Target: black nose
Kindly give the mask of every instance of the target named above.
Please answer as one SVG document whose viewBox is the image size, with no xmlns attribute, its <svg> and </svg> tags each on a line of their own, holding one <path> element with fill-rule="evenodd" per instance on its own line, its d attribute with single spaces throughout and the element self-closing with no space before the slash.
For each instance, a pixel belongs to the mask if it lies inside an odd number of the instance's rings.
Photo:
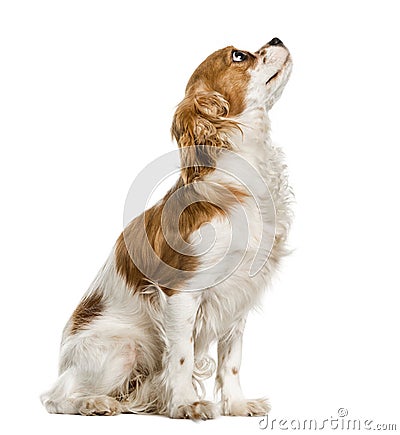
<svg viewBox="0 0 400 435">
<path fill-rule="evenodd" d="M 270 41 L 269 40 L 268 45 L 273 46 L 283 46 L 283 43 L 279 38 L 275 37 Z"/>
</svg>

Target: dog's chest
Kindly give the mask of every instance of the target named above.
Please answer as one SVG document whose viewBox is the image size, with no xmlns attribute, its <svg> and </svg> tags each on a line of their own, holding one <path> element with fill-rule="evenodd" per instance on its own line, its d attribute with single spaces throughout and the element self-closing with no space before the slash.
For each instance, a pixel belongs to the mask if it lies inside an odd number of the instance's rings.
<svg viewBox="0 0 400 435">
<path fill-rule="evenodd" d="M 193 239 L 196 243 L 195 237 L 201 238 L 201 243 L 209 248 L 204 254 L 199 256 L 200 260 L 199 269 L 193 279 L 196 283 L 195 287 L 204 289 L 195 328 L 203 337 L 217 338 L 231 329 L 238 321 L 246 316 L 249 310 L 259 303 L 265 286 L 265 280 L 269 251 L 274 238 L 274 227 L 263 221 L 263 217 L 255 201 L 247 201 L 240 207 L 235 207 L 227 217 L 215 219 L 210 222 L 207 230 L 201 228 L 198 234 L 194 235 Z"/>
<path fill-rule="evenodd" d="M 285 183 L 278 158 L 261 166 L 260 177 L 255 179 L 251 170 L 245 185 L 249 195 L 232 208 L 224 218 L 216 218 L 193 233 L 191 242 L 198 246 L 202 245 L 203 252 L 196 252 L 199 257 L 199 268 L 193 279 L 198 284 L 191 288 L 200 288 L 204 290 L 196 324 L 196 329 L 201 336 L 218 337 L 230 330 L 238 321 L 246 316 L 248 311 L 260 302 L 261 296 L 272 273 L 281 248 L 277 244 L 276 236 L 280 237 L 285 230 L 287 217 L 287 204 L 281 197 L 287 197 L 281 185 Z M 239 181 L 227 176 L 216 173 L 213 177 L 218 183 L 226 183 L 239 187 Z M 247 177 L 242 174 L 242 181 Z M 271 256 L 275 261 L 269 261 Z"/>
</svg>

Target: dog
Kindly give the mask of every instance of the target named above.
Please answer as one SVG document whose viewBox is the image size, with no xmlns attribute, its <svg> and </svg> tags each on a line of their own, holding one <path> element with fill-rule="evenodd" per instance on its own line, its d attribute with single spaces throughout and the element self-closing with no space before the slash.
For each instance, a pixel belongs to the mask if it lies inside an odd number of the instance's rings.
<svg viewBox="0 0 400 435">
<path fill-rule="evenodd" d="M 171 132 L 177 143 L 180 157 L 180 172 L 176 183 L 159 202 L 136 217 L 125 227 L 106 262 L 68 321 L 62 335 L 58 380 L 50 390 L 40 397 L 49 413 L 93 415 L 112 415 L 120 413 L 141 413 L 165 415 L 172 418 L 211 419 L 219 415 L 260 416 L 270 411 L 267 399 L 248 400 L 243 395 L 239 379 L 244 327 L 249 311 L 260 304 L 261 297 L 287 251 L 287 237 L 292 218 L 291 206 L 292 194 L 282 151 L 271 144 L 268 112 L 281 95 L 290 75 L 292 63 L 289 51 L 278 38 L 274 38 L 254 53 L 229 46 L 213 53 L 195 70 L 187 85 L 184 98 L 174 114 Z M 216 402 L 205 400 L 204 380 L 215 373 Z M 218 364 L 208 355 L 210 345 L 217 342 Z"/>
</svg>

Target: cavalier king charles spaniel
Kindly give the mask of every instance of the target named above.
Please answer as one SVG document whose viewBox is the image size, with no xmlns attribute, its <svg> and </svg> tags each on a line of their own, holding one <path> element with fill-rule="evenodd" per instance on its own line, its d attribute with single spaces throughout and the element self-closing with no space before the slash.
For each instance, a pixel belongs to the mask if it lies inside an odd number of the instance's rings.
<svg viewBox="0 0 400 435">
<path fill-rule="evenodd" d="M 253 53 L 229 46 L 213 53 L 200 64 L 188 82 L 184 98 L 175 111 L 171 130 L 179 149 L 180 166 L 178 180 L 162 199 L 129 222 L 118 239 L 109 257 L 68 321 L 63 332 L 60 355 L 59 376 L 53 387 L 40 398 L 49 413 L 93 415 L 112 415 L 120 413 L 148 413 L 165 415 L 173 418 L 212 419 L 219 415 L 262 416 L 270 410 L 265 398 L 249 400 L 244 397 L 239 380 L 243 334 L 247 315 L 251 309 L 260 304 L 261 297 L 281 259 L 287 252 L 286 241 L 292 215 L 290 209 L 292 198 L 282 152 L 271 143 L 268 112 L 280 96 L 289 77 L 292 63 L 288 50 L 277 37 Z M 215 401 L 205 400 L 204 380 L 215 372 Z M 217 343 L 218 359 L 217 363 L 208 355 L 211 343 Z"/>
</svg>

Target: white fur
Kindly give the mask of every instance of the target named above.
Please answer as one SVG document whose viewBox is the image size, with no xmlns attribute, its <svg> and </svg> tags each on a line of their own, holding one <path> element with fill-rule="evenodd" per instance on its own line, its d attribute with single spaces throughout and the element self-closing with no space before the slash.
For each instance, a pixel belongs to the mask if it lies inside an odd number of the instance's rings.
<svg viewBox="0 0 400 435">
<path fill-rule="evenodd" d="M 235 151 L 247 164 L 225 152 L 217 163 L 217 169 L 206 177 L 205 182 L 243 186 L 244 180 L 252 195 L 232 210 L 227 218 L 217 218 L 192 234 L 190 243 L 197 248 L 200 255 L 200 271 L 207 269 L 207 273 L 197 273 L 187 287 L 205 290 L 184 292 L 168 297 L 154 284 L 150 282 L 146 294 L 152 294 L 157 302 L 150 304 L 140 294 L 132 292 L 116 271 L 113 251 L 87 293 L 91 293 L 100 287 L 104 290 L 104 312 L 93 320 L 89 327 L 72 334 L 70 322 L 65 328 L 61 345 L 60 376 L 51 390 L 41 396 L 47 411 L 54 413 L 115 414 L 123 411 L 165 414 L 177 418 L 213 418 L 221 412 L 227 415 L 264 415 L 270 407 L 264 399 L 246 400 L 243 395 L 239 379 L 243 332 L 248 312 L 260 302 L 261 296 L 285 250 L 284 246 L 291 219 L 289 207 L 291 193 L 288 186 L 282 152 L 270 143 L 268 111 L 281 93 L 290 72 L 290 65 L 270 84 L 265 84 L 288 60 L 288 51 L 282 47 L 265 46 L 258 67 L 253 71 L 247 94 L 246 109 L 237 119 L 243 132 L 233 132 L 230 139 Z M 209 346 L 214 341 L 218 342 L 218 363 L 216 381 L 216 392 L 220 393 L 220 405 L 202 400 L 204 395 L 202 380 L 215 372 L 215 364 L 208 354 Z M 208 189 L 206 185 L 199 184 L 199 189 Z M 244 216 L 249 226 L 242 226 Z M 219 261 L 226 256 L 230 261 Z M 135 389 L 129 388 L 134 381 Z M 260 174 L 256 179 L 253 172 Z"/>
</svg>

